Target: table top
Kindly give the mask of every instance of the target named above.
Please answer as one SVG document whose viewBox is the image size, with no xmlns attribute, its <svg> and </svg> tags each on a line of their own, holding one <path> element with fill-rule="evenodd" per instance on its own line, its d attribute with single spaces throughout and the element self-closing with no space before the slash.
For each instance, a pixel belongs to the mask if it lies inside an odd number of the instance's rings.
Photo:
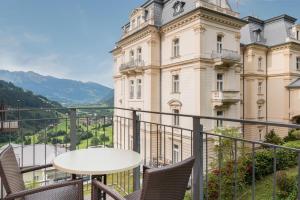
<svg viewBox="0 0 300 200">
<path fill-rule="evenodd" d="M 141 164 L 142 160 L 141 155 L 133 151 L 127 150 L 108 148 L 89 148 L 91 149 L 86 149 L 67 152 L 60 155 L 56 157 L 53 161 L 53 166 L 57 169 L 67 173 L 73 174 L 94 175 L 102 175 L 116 173 L 125 171 L 133 169 L 137 167 Z"/>
</svg>

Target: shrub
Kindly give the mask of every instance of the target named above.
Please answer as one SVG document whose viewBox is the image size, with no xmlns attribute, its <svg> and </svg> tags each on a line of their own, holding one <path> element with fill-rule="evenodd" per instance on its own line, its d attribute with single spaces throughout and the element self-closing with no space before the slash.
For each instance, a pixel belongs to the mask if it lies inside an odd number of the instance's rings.
<svg viewBox="0 0 300 200">
<path fill-rule="evenodd" d="M 279 199 L 283 199 L 296 200 L 297 198 L 297 187 L 296 176 L 289 175 L 285 172 L 284 171 L 280 171 L 278 172 L 277 173 L 277 179 L 276 181 L 278 189 L 277 195 Z"/>
<path fill-rule="evenodd" d="M 286 142 L 300 140 L 300 130 L 298 130 L 292 129 L 294 130 L 290 130 L 288 134 L 289 135 L 285 137 L 284 140 Z"/>
<path fill-rule="evenodd" d="M 282 145 L 283 144 L 283 140 L 276 134 L 274 130 L 271 130 L 270 132 L 265 135 L 265 140 L 264 142 L 266 143 L 278 145 Z"/>
<path fill-rule="evenodd" d="M 93 137 L 91 140 L 91 146 L 95 146 L 99 145 L 100 141 L 97 137 Z"/>
</svg>

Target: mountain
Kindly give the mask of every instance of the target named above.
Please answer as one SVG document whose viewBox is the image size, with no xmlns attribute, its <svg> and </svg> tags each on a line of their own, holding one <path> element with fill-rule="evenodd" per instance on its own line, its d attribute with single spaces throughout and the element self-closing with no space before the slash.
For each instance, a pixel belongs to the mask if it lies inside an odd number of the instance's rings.
<svg viewBox="0 0 300 200">
<path fill-rule="evenodd" d="M 24 89 L 32 91 L 35 94 L 42 95 L 50 99 L 58 102 L 62 104 L 62 105 L 89 104 L 105 101 L 109 99 L 113 99 L 113 91 L 112 89 L 97 83 L 89 82 L 86 83 L 78 81 L 66 79 L 62 79 L 50 76 L 45 76 L 38 74 L 34 72 L 12 72 L 4 70 L 0 70 L 0 80 L 11 82 L 17 86 L 21 87 Z"/>
</svg>

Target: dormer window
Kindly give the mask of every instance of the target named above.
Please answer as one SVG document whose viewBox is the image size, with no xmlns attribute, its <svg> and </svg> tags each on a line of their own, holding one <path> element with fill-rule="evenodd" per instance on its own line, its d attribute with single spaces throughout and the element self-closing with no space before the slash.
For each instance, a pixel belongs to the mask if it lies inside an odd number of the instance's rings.
<svg viewBox="0 0 300 200">
<path fill-rule="evenodd" d="M 173 16 L 174 15 L 175 16 L 183 12 L 184 10 L 184 8 L 185 2 L 181 1 L 176 1 L 173 6 L 174 12 Z"/>
<path fill-rule="evenodd" d="M 131 27 L 133 30 L 136 26 L 136 20 L 134 18 L 131 23 Z"/>
<path fill-rule="evenodd" d="M 296 32 L 296 39 L 299 40 L 300 40 L 300 31 L 298 29 Z"/>
<path fill-rule="evenodd" d="M 261 42 L 262 38 L 262 30 L 260 29 L 258 29 L 254 31 L 254 35 L 256 43 L 257 42 Z"/>
<path fill-rule="evenodd" d="M 141 16 L 138 16 L 137 19 L 137 27 L 140 27 L 141 23 Z"/>
</svg>

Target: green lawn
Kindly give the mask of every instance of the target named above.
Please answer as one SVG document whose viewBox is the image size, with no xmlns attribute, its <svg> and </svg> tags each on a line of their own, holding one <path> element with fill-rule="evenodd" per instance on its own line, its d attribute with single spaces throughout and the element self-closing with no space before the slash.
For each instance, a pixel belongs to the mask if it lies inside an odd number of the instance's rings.
<svg viewBox="0 0 300 200">
<path fill-rule="evenodd" d="M 255 196 L 255 200 L 272 200 L 273 190 L 273 175 L 269 175 L 261 180 L 256 182 Z M 252 195 L 251 186 L 249 186 L 246 190 L 244 194 L 239 198 L 245 200 L 250 200 L 252 199 Z M 297 175 L 298 173 L 298 167 L 294 168 L 292 168 L 288 170 L 286 170 L 287 173 L 291 175 Z M 278 192 L 278 189 L 277 190 Z"/>
</svg>

